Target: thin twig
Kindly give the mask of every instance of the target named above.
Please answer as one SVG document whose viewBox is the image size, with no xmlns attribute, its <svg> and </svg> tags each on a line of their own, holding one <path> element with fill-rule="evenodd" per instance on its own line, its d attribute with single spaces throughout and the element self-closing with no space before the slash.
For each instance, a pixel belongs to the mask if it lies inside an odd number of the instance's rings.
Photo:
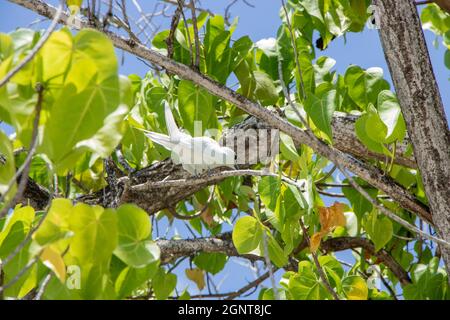
<svg viewBox="0 0 450 320">
<path fill-rule="evenodd" d="M 302 98 L 302 100 L 305 99 L 306 95 L 305 86 L 304 84 L 302 71 L 301 69 L 297 51 L 296 40 L 295 35 L 292 29 L 291 23 L 290 22 L 289 13 L 288 11 L 284 0 L 281 0 L 282 5 L 286 16 L 286 20 L 287 24 L 290 34 L 291 38 L 291 42 L 293 47 L 295 61 L 299 74 Z"/>
<path fill-rule="evenodd" d="M 9 183 L 7 191 L 5 192 L 0 201 L 4 201 L 4 196 L 9 193 L 10 190 L 16 181 L 19 175 L 21 174 L 21 176 L 17 190 L 15 195 L 11 201 L 4 207 L 0 213 L 0 218 L 4 217 L 8 212 L 11 207 L 22 197 L 24 191 L 28 180 L 28 176 L 31 163 L 34 154 L 38 143 L 38 130 L 43 100 L 43 96 L 44 88 L 41 83 L 36 83 L 36 89 L 38 96 L 37 101 L 35 109 L 35 118 L 34 118 L 32 134 L 30 145 L 30 149 L 26 158 L 23 164 L 16 173 Z"/>
<path fill-rule="evenodd" d="M 305 127 L 309 132 L 312 132 L 305 118 L 303 117 L 298 109 L 292 101 L 290 96 L 289 91 L 286 85 L 283 77 L 282 64 L 281 53 L 279 47 L 278 48 L 278 73 L 280 81 L 281 86 L 284 94 L 288 102 L 288 104 L 295 113 L 299 119 Z"/>
<path fill-rule="evenodd" d="M 195 52 L 195 56 L 194 67 L 197 71 L 200 71 L 200 48 L 199 33 L 197 24 L 196 11 L 195 4 L 195 0 L 190 0 L 190 4 L 192 20 L 194 33 Z"/>
<path fill-rule="evenodd" d="M 275 300 L 279 300 L 278 290 L 276 285 L 272 264 L 269 257 L 268 244 L 266 231 L 264 229 L 263 234 L 263 240 L 264 254 L 265 262 L 267 266 L 269 274 L 269 276 L 273 292 Z"/>
<path fill-rule="evenodd" d="M 320 277 L 322 281 L 326 288 L 332 296 L 333 296 L 334 300 L 340 300 L 339 296 L 337 294 L 333 289 L 330 284 L 321 266 L 317 256 L 315 252 L 310 251 L 317 269 Z M 306 239 L 306 240 L 309 246 L 310 244 L 310 240 L 308 232 L 304 224 L 302 219 L 298 219 L 303 233 L 303 235 Z"/>
<path fill-rule="evenodd" d="M 231 300 L 240 296 L 246 292 L 258 286 L 265 280 L 270 277 L 270 271 L 268 271 L 261 276 L 235 292 L 232 293 L 228 295 L 225 299 L 226 300 Z"/>
<path fill-rule="evenodd" d="M 177 213 L 176 210 L 172 207 L 168 207 L 167 210 L 176 218 L 182 220 L 192 220 L 199 217 L 203 214 L 203 211 L 201 211 L 193 215 L 187 216 L 189 215 L 182 215 Z M 206 206 L 205 207 L 206 209 Z"/>
<path fill-rule="evenodd" d="M 316 181 L 315 180 L 315 184 L 319 183 L 326 180 L 334 173 L 337 168 L 336 165 L 333 165 L 332 169 L 328 172 L 322 177 L 320 178 Z"/>
<path fill-rule="evenodd" d="M 209 206 L 214 196 L 215 188 L 215 186 L 213 186 L 213 188 L 209 197 L 206 203 L 201 210 L 197 213 L 193 215 L 188 216 L 186 215 L 181 215 L 176 212 L 175 208 L 169 206 L 168 209 L 171 214 L 176 218 L 182 220 L 191 220 L 200 217 L 205 213 Z"/>
<path fill-rule="evenodd" d="M 180 5 L 180 1 L 178 1 L 178 5 L 173 15 L 170 28 L 169 34 L 166 40 L 167 48 L 167 55 L 168 59 L 173 57 L 174 49 L 173 47 L 175 38 L 175 34 L 180 18 L 180 16 L 182 12 L 182 6 Z M 184 0 L 180 0 L 183 1 L 184 4 Z"/>
<path fill-rule="evenodd" d="M 53 276 L 53 273 L 50 272 L 43 280 L 38 292 L 33 300 L 41 300 L 42 297 L 45 291 Z"/>
<path fill-rule="evenodd" d="M 352 186 L 365 198 L 374 206 L 381 212 L 388 217 L 401 225 L 407 229 L 429 240 L 431 240 L 448 248 L 450 248 L 450 243 L 442 239 L 433 236 L 421 230 L 415 226 L 409 223 L 388 209 L 370 196 L 365 189 L 355 182 L 353 178 L 343 169 L 338 165 L 339 169 L 344 175 Z"/>
<path fill-rule="evenodd" d="M 120 8 L 122 12 L 123 18 L 123 22 L 120 18 L 116 17 L 117 20 L 122 28 L 125 29 L 132 40 L 139 43 L 140 42 L 139 38 L 135 35 L 131 28 L 131 27 L 126 9 L 126 5 L 125 0 L 121 0 L 121 3 L 117 3 Z"/>
<path fill-rule="evenodd" d="M 187 19 L 184 12 L 183 8 L 183 4 L 184 0 L 178 0 L 178 1 L 180 4 L 181 11 L 181 15 L 183 19 L 184 25 L 186 32 L 187 40 L 189 44 L 189 49 L 191 60 L 191 64 L 193 67 L 195 59 L 193 52 L 193 44 L 192 42 L 188 24 Z"/>
<path fill-rule="evenodd" d="M 44 213 L 37 224 L 37 225 L 32 228 L 27 235 L 23 241 L 17 245 L 15 249 L 4 259 L 0 262 L 0 267 L 5 265 L 9 263 L 27 244 L 32 238 L 32 237 L 35 233 L 40 227 L 46 218 L 50 210 L 50 207 L 52 199 L 53 199 L 56 192 L 55 188 L 50 189 L 54 191 L 49 195 L 49 199 Z"/>
<path fill-rule="evenodd" d="M 417 6 L 419 5 L 423 5 L 433 3 L 436 1 L 432 0 L 424 0 L 422 1 L 415 1 L 415 5 Z"/>
<path fill-rule="evenodd" d="M 236 291 L 232 292 L 224 293 L 213 293 L 211 294 L 193 295 L 189 297 L 192 299 L 217 298 L 225 298 L 225 300 L 232 300 L 238 297 L 243 297 L 244 293 L 245 293 L 253 289 L 255 289 L 264 281 L 268 278 L 270 277 L 269 271 L 264 274 L 240 289 Z M 168 299 L 170 299 L 175 300 L 180 298 L 176 296 L 177 297 L 172 297 Z"/>
<path fill-rule="evenodd" d="M 37 254 L 33 259 L 29 261 L 27 265 L 18 272 L 15 277 L 1 287 L 0 288 L 0 294 L 4 292 L 3 291 L 7 289 L 16 283 L 32 266 L 38 261 L 40 254 Z"/>
<path fill-rule="evenodd" d="M 4 85 L 18 72 L 29 62 L 30 62 L 46 42 L 55 29 L 57 25 L 62 12 L 65 0 L 61 0 L 56 13 L 49 27 L 33 48 L 23 60 L 11 70 L 7 73 L 5 77 L 0 81 L 0 89 Z"/>
</svg>

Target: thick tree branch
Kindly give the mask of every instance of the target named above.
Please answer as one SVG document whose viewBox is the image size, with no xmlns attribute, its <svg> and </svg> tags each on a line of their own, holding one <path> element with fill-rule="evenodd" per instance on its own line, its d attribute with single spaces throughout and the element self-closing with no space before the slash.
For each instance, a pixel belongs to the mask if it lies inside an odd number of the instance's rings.
<svg viewBox="0 0 450 320">
<path fill-rule="evenodd" d="M 230 257 L 241 257 L 253 261 L 264 261 L 264 257 L 249 254 L 243 255 L 239 254 L 233 244 L 230 238 L 231 234 L 224 234 L 223 239 L 219 238 L 203 238 L 193 239 L 171 240 L 157 240 L 156 243 L 159 247 L 161 252 L 161 264 L 167 264 L 181 257 L 194 255 L 201 252 L 210 253 L 223 253 Z"/>
<path fill-rule="evenodd" d="M 376 257 L 378 259 L 378 263 L 382 263 L 391 270 L 391 271 L 397 278 L 400 282 L 402 286 L 412 283 L 408 274 L 398 262 L 386 251 L 382 249 L 376 252 L 373 243 L 369 240 L 364 238 L 354 237 L 339 237 L 337 238 L 332 238 L 322 242 L 321 249 L 327 252 L 333 252 L 347 250 L 349 249 L 362 248 L 369 254 Z"/>
<path fill-rule="evenodd" d="M 253 255 L 240 255 L 235 248 L 230 238 L 230 234 L 224 234 L 222 238 L 204 238 L 180 240 L 157 240 L 156 242 L 161 251 L 161 264 L 167 264 L 181 257 L 194 255 L 201 252 L 212 253 L 223 253 L 231 257 L 240 257 L 254 261 L 264 261 L 264 257 Z M 343 251 L 349 249 L 361 248 L 365 249 L 367 253 L 374 256 L 378 259 L 378 263 L 383 263 L 399 280 L 402 286 L 409 284 L 411 281 L 408 274 L 395 259 L 390 256 L 388 252 L 383 249 L 377 252 L 372 242 L 368 239 L 356 237 L 339 237 L 337 238 L 332 238 L 322 242 L 321 249 L 327 252 Z M 297 267 L 294 263 L 290 263 L 284 268 L 293 271 L 297 271 Z M 307 248 L 307 244 L 299 249 L 301 250 Z"/>
<path fill-rule="evenodd" d="M 187 66 L 174 61 L 129 39 L 125 39 L 118 35 L 107 31 L 101 30 L 112 40 L 116 47 L 122 49 L 148 61 L 164 68 L 168 71 L 201 86 L 216 96 L 228 101 L 246 112 L 255 116 L 269 125 L 291 136 L 295 142 L 308 145 L 319 154 L 355 173 L 370 184 L 388 194 L 404 208 L 419 215 L 424 220 L 431 223 L 431 217 L 427 208 L 416 199 L 406 190 L 384 174 L 381 170 L 361 162 L 347 155 L 334 147 L 327 144 L 290 123 L 271 111 L 248 99 L 202 74 L 195 71 Z M 35 0 L 8 0 L 12 2 L 18 4 L 44 16 L 51 18 L 55 15 L 55 8 L 41 1 Z M 66 24 L 67 15 L 62 15 L 60 21 Z"/>
<path fill-rule="evenodd" d="M 380 37 L 399 100 L 402 111 L 414 149 L 415 156 L 423 181 L 426 194 L 430 204 L 433 220 L 439 234 L 445 241 L 450 242 L 450 189 L 448 185 L 450 180 L 450 135 L 442 101 L 433 70 L 417 10 L 413 2 L 409 0 L 376 0 L 375 3 L 380 11 Z M 450 273 L 450 248 L 442 248 L 442 254 Z"/>
</svg>

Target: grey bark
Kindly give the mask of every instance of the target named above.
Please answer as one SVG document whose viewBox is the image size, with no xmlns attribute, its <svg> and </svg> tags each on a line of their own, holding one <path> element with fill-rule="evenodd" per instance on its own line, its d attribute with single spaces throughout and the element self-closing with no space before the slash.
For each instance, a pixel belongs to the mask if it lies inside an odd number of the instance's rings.
<svg viewBox="0 0 450 320">
<path fill-rule="evenodd" d="M 103 30 L 99 30 L 106 34 L 113 42 L 115 46 L 163 68 L 168 71 L 192 82 L 204 88 L 212 94 L 229 102 L 266 123 L 272 127 L 276 128 L 292 137 L 295 142 L 305 144 L 312 148 L 315 152 L 351 171 L 375 187 L 389 195 L 401 206 L 409 211 L 417 214 L 426 221 L 431 223 L 431 217 L 426 207 L 416 199 L 413 195 L 384 174 L 381 170 L 351 157 L 334 147 L 328 145 L 314 136 L 293 125 L 275 113 L 246 98 L 227 87 L 222 85 L 206 76 L 199 73 L 187 66 L 172 60 L 130 39 L 126 39 L 114 33 Z M 55 13 L 55 8 L 41 1 L 35 0 L 8 0 L 12 2 L 27 8 L 41 15 L 51 18 Z M 67 23 L 68 16 L 63 14 L 59 20 L 63 23 Z M 85 23 L 80 23 L 85 27 L 91 27 L 96 28 L 96 26 Z"/>
<path fill-rule="evenodd" d="M 407 127 L 408 133 L 412 142 L 416 161 L 422 177 L 425 190 L 431 209 L 433 221 L 441 238 L 450 242 L 450 135 L 442 101 L 431 63 L 420 21 L 419 16 L 413 1 L 407 0 L 376 0 L 375 5 L 380 9 L 380 37 Z M 442 255 L 450 273 L 450 249 L 442 247 Z"/>
<path fill-rule="evenodd" d="M 161 251 L 161 263 L 166 264 L 174 261 L 178 258 L 186 256 L 193 256 L 201 252 L 214 253 L 223 253 L 230 257 L 238 257 L 247 259 L 251 261 L 264 261 L 264 257 L 249 254 L 245 255 L 240 255 L 237 251 L 232 242 L 230 233 L 225 233 L 214 238 L 205 238 L 174 240 L 168 240 L 162 239 L 155 241 Z M 378 259 L 377 263 L 382 263 L 391 270 L 391 271 L 399 280 L 402 286 L 409 284 L 411 281 L 406 271 L 402 267 L 387 251 L 383 250 L 376 252 L 375 247 L 371 241 L 367 239 L 358 237 L 340 237 L 336 238 L 332 238 L 322 242 L 321 249 L 327 252 L 343 251 L 349 249 L 364 248 L 368 254 L 372 255 Z M 297 266 L 295 260 L 291 260 L 283 269 L 297 271 Z M 296 251 L 298 253 L 307 248 L 307 244 L 304 241 Z"/>
</svg>

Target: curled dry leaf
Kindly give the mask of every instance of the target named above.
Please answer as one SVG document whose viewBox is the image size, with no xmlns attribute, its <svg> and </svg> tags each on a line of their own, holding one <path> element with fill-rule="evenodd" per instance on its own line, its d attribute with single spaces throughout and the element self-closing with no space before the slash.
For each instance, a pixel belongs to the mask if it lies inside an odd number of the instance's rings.
<svg viewBox="0 0 450 320">
<path fill-rule="evenodd" d="M 185 271 L 187 278 L 196 283 L 197 286 L 200 291 L 205 287 L 205 278 L 204 271 L 200 269 L 196 268 L 192 269 L 186 269 Z"/>
<path fill-rule="evenodd" d="M 332 231 L 337 227 L 342 226 L 343 228 L 346 224 L 346 219 L 344 213 L 344 209 L 345 205 L 342 203 L 336 202 L 330 207 L 319 207 L 319 218 L 321 226 L 321 231 L 316 233 L 311 237 L 310 242 L 310 249 L 312 252 L 316 252 L 320 245 L 322 238 L 327 234 Z"/>
</svg>

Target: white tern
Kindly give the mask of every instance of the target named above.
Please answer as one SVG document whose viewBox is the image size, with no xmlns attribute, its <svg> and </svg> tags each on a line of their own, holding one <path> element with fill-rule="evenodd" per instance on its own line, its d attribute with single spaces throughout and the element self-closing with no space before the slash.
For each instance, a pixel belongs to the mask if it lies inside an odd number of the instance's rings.
<svg viewBox="0 0 450 320">
<path fill-rule="evenodd" d="M 162 146 L 171 152 L 171 158 L 175 164 L 181 164 L 184 169 L 192 175 L 197 175 L 202 173 L 207 170 L 225 166 L 234 168 L 235 158 L 235 152 L 230 148 L 221 146 L 218 142 L 206 136 L 198 137 L 194 137 L 181 131 L 178 127 L 175 121 L 169 105 L 165 102 L 165 116 L 166 124 L 169 135 L 149 131 L 145 131 L 145 135 L 154 142 Z"/>
</svg>

